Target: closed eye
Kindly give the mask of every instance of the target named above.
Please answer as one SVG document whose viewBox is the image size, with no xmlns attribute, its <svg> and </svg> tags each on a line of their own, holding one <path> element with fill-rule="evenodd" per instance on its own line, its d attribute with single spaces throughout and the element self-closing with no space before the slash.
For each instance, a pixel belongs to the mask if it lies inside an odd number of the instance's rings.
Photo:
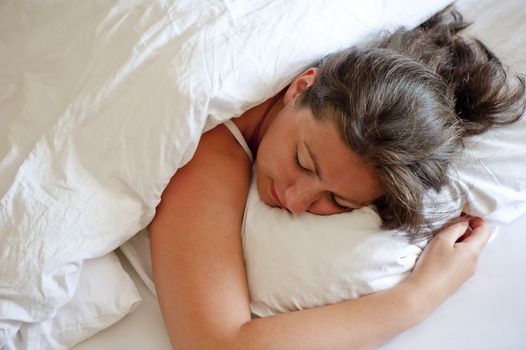
<svg viewBox="0 0 526 350">
<path fill-rule="evenodd" d="M 337 208 L 345 211 L 349 211 L 353 210 L 353 209 L 346 206 L 340 205 L 337 201 L 334 194 L 331 194 L 331 199 L 333 203 Z"/>
<path fill-rule="evenodd" d="M 302 171 L 306 173 L 312 173 L 312 171 L 302 165 L 299 158 L 299 153 L 297 149 L 296 150 L 294 154 L 294 161 L 298 168 Z"/>
</svg>

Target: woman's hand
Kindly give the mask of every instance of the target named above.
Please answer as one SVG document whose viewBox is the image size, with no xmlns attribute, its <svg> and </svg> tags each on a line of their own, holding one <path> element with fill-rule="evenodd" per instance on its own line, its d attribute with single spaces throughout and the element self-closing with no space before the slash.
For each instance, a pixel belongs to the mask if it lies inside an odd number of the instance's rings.
<svg viewBox="0 0 526 350">
<path fill-rule="evenodd" d="M 426 305 L 433 309 L 450 295 L 475 273 L 479 257 L 490 236 L 489 230 L 482 218 L 466 218 L 461 222 L 448 226 L 432 239 L 419 258 L 412 273 L 405 281 L 422 293 L 420 300 L 424 300 Z"/>
</svg>

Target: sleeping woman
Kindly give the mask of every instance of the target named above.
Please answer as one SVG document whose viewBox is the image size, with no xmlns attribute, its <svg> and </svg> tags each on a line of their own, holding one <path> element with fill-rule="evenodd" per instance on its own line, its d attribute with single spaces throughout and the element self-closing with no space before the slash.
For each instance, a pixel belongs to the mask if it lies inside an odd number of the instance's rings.
<svg viewBox="0 0 526 350">
<path fill-rule="evenodd" d="M 479 41 L 460 38 L 458 32 L 466 26 L 458 12 L 447 10 L 413 30 L 401 30 L 366 47 L 349 49 L 326 57 L 299 75 L 284 91 L 246 112 L 241 116 L 203 134 L 193 159 L 175 174 L 165 190 L 150 229 L 154 274 L 160 306 L 173 347 L 177 349 L 297 349 L 370 348 L 378 346 L 397 334 L 419 323 L 474 273 L 479 255 L 488 241 L 489 232 L 482 218 L 463 219 L 436 232 L 408 278 L 391 289 L 334 305 L 251 320 L 248 289 L 241 242 L 241 225 L 251 177 L 252 155 L 257 161 L 257 186 L 260 197 L 267 204 L 297 214 L 305 212 L 321 215 L 341 213 L 373 204 L 382 219 L 384 229 L 403 229 L 413 238 L 424 234 L 431 220 L 425 213 L 423 198 L 427 190 L 438 190 L 448 183 L 448 166 L 462 149 L 463 138 L 482 133 L 490 128 L 515 122 L 525 109 L 525 85 L 521 78 L 511 85 L 499 60 Z"/>
</svg>

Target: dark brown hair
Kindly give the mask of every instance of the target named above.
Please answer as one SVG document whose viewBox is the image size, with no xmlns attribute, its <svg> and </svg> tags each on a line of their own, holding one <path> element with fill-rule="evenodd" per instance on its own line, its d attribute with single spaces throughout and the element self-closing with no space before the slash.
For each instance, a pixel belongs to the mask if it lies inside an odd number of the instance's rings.
<svg viewBox="0 0 526 350">
<path fill-rule="evenodd" d="M 510 124 L 519 119 L 526 108 L 524 78 L 508 79 L 505 68 L 494 54 L 480 40 L 460 37 L 459 32 L 468 26 L 458 12 L 451 8 L 447 8 L 413 30 L 401 29 L 366 46 L 352 48 L 327 56 L 315 65 L 320 69 L 317 81 L 302 94 L 298 105 L 310 108 L 317 119 L 333 118 L 342 132 L 342 137 L 349 147 L 366 161 L 373 164 L 386 192 L 375 204 L 386 229 L 405 229 L 414 237 L 430 225 L 429 216 L 424 215 L 424 195 L 431 189 L 438 191 L 448 182 L 448 169 L 451 162 L 462 148 L 464 137 L 480 134 L 494 126 Z"/>
</svg>

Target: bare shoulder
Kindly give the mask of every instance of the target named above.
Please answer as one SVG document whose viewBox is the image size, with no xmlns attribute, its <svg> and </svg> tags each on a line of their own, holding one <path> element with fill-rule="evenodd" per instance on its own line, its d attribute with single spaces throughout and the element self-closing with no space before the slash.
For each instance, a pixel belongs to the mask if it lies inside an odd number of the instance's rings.
<svg viewBox="0 0 526 350">
<path fill-rule="evenodd" d="M 240 237 L 242 220 L 251 176 L 251 163 L 245 152 L 240 146 L 237 141 L 225 126 L 219 125 L 202 136 L 193 158 L 184 166 L 177 171 L 162 194 L 161 201 L 157 208 L 155 217 L 151 224 L 150 229 L 152 244 L 156 245 L 158 241 L 167 242 L 180 239 L 187 236 L 201 235 L 206 242 L 211 242 L 215 240 L 215 235 L 220 227 L 224 229 L 220 232 L 231 234 L 234 240 Z M 192 241 L 186 244 L 193 245 Z"/>
<path fill-rule="evenodd" d="M 221 124 L 203 134 L 200 140 L 196 155 L 194 156 L 203 156 L 203 151 L 211 151 L 217 155 L 220 153 L 224 156 L 230 156 L 235 158 L 239 158 L 245 160 L 249 160 L 245 152 L 227 127 Z"/>
<path fill-rule="evenodd" d="M 244 151 L 230 132 L 225 126 L 220 125 L 203 134 L 193 158 L 173 176 L 169 184 L 163 193 L 161 202 L 158 208 L 158 214 L 167 206 L 172 206 L 172 197 L 182 198 L 188 195 L 204 200 L 210 204 L 213 199 L 220 203 L 233 199 L 241 200 L 244 207 L 251 176 L 251 163 Z"/>
</svg>

